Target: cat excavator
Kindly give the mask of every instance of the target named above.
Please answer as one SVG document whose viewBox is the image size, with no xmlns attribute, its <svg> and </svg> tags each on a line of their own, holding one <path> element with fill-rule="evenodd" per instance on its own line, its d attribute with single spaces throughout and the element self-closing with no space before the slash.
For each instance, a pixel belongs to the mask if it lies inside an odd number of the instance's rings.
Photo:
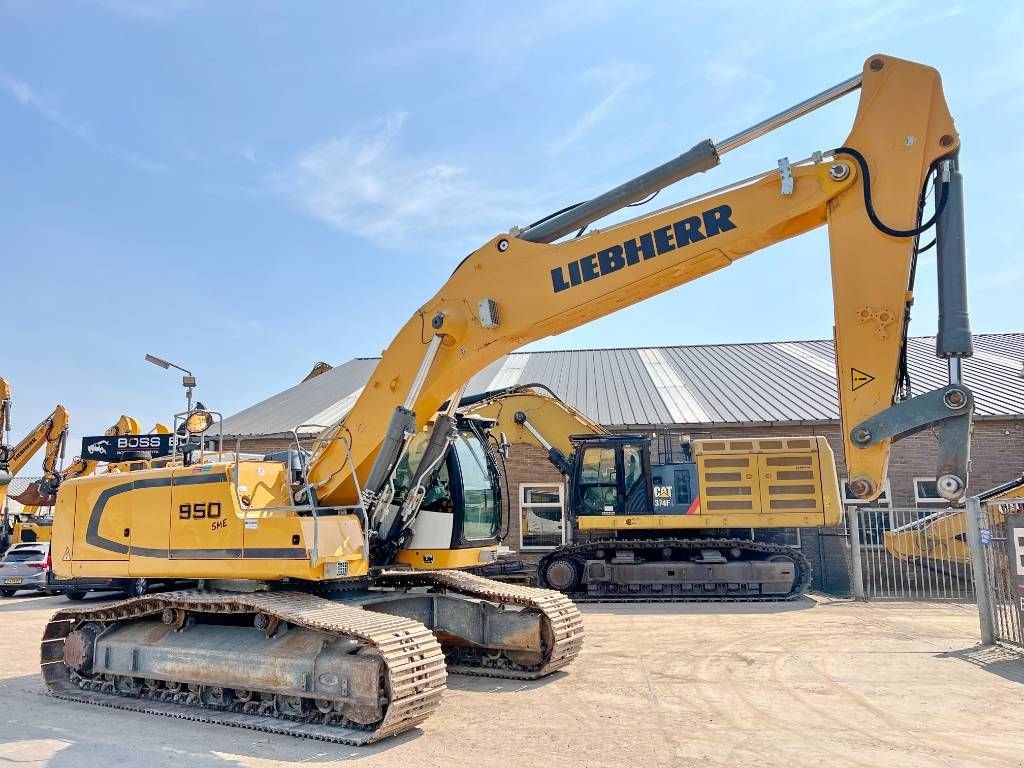
<svg viewBox="0 0 1024 768">
<path fill-rule="evenodd" d="M 943 492 L 957 499 L 965 490 L 972 396 L 960 379 L 960 358 L 971 354 L 963 271 L 961 179 L 955 164 L 959 142 L 935 69 L 880 54 L 868 60 L 860 74 L 722 142 L 704 141 L 678 157 L 602 195 L 491 239 L 463 259 L 435 296 L 415 311 L 388 346 L 348 414 L 321 430 L 309 458 L 297 451 L 252 460 L 207 444 L 217 414 L 197 411 L 175 415 L 176 462 L 126 473 L 70 479 L 58 489 L 52 543 L 54 569 L 61 578 L 90 575 L 198 579 L 199 589 L 150 595 L 109 604 L 61 609 L 47 623 L 41 646 L 41 674 L 54 697 L 118 708 L 354 744 L 368 744 L 416 726 L 437 709 L 448 672 L 533 680 L 572 663 L 584 639 L 582 619 L 572 602 L 556 591 L 501 584 L 465 571 L 496 560 L 504 500 L 497 460 L 502 449 L 486 435 L 487 422 L 457 413 L 470 377 L 509 352 L 703 276 L 757 250 L 827 224 L 830 239 L 844 436 L 853 492 L 870 499 L 883 487 L 890 442 L 906 432 L 930 427 L 938 437 Z M 681 179 L 717 166 L 724 154 L 781 125 L 860 88 L 860 107 L 845 144 L 715 191 L 584 235 L 586 226 Z M 918 236 L 934 222 L 922 222 L 922 193 L 935 181 L 941 306 L 938 354 L 948 360 L 949 385 L 914 397 L 899 390 Z"/>
<path fill-rule="evenodd" d="M 841 522 L 842 506 L 834 454 L 824 437 L 816 436 L 695 440 L 690 442 L 683 462 L 664 467 L 652 467 L 649 435 L 612 433 L 560 399 L 545 386 L 532 383 L 462 399 L 459 412 L 466 418 L 478 417 L 493 425 L 488 430 L 508 444 L 539 446 L 567 480 L 567 542 L 541 557 L 537 567 L 538 581 L 577 600 L 785 600 L 800 596 L 810 581 L 810 564 L 798 549 L 729 535 L 731 529 L 831 526 Z"/>
</svg>

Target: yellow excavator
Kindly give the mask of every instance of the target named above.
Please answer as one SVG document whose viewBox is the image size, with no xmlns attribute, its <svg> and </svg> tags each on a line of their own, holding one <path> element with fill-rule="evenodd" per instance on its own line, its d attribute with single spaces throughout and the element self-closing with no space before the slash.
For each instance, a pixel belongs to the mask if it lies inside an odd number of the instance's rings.
<svg viewBox="0 0 1024 768">
<path fill-rule="evenodd" d="M 808 560 L 795 548 L 731 536 L 730 529 L 827 526 L 839 524 L 843 512 L 833 452 L 823 436 L 692 440 L 683 462 L 657 470 L 652 466 L 649 435 L 612 433 L 560 399 L 546 387 L 534 383 L 462 399 L 459 413 L 491 422 L 490 431 L 506 443 L 539 446 L 567 480 L 567 542 L 539 559 L 537 581 L 579 600 L 780 600 L 798 597 L 809 583 L 811 572 Z"/>
<path fill-rule="evenodd" d="M 966 312 L 959 143 L 936 70 L 881 54 L 866 61 L 862 73 L 722 142 L 705 141 L 675 159 L 607 193 L 490 240 L 461 260 L 448 280 L 397 332 L 348 415 L 321 431 L 311 454 L 249 460 L 205 444 L 217 414 L 198 411 L 175 416 L 176 459 L 167 466 L 70 480 L 58 488 L 52 543 L 54 569 L 61 578 L 90 575 L 198 579 L 200 588 L 58 611 L 45 628 L 41 649 L 42 676 L 53 695 L 70 700 L 354 744 L 374 742 L 419 724 L 437 708 L 449 672 L 533 680 L 571 663 L 583 642 L 582 619 L 572 602 L 556 591 L 501 584 L 464 571 L 496 559 L 503 505 L 496 447 L 485 433 L 486 421 L 457 414 L 469 378 L 493 361 L 531 341 L 570 329 L 707 274 L 762 248 L 827 224 L 831 249 L 842 420 L 852 491 L 867 499 L 883 488 L 891 440 L 927 427 L 939 438 L 942 493 L 957 499 L 966 487 L 972 396 L 960 379 L 960 359 L 972 351 Z M 847 142 L 721 189 L 584 235 L 586 226 L 680 179 L 716 166 L 723 154 L 857 88 L 862 98 Z M 918 236 L 936 223 L 940 311 L 937 353 L 949 361 L 950 384 L 915 397 L 900 387 Z M 932 220 L 922 222 L 924 192 L 934 182 L 938 204 Z"/>
<path fill-rule="evenodd" d="M 883 539 L 884 548 L 892 557 L 903 561 L 921 563 L 929 567 L 944 569 L 945 564 L 965 565 L 971 562 L 970 546 L 967 541 L 967 513 L 963 508 L 939 510 L 911 522 L 884 532 Z"/>
<path fill-rule="evenodd" d="M 69 423 L 69 414 L 63 405 L 57 405 L 54 410 L 33 429 L 29 434 L 13 447 L 0 446 L 0 505 L 5 505 L 11 481 L 41 448 L 46 447 L 43 462 L 43 477 L 39 483 L 54 487 L 59 478 L 58 461 L 63 458 Z M 5 519 L 2 527 L 8 544 L 34 540 L 30 531 L 34 523 L 41 522 L 36 516 L 17 515 L 15 520 Z M 29 485 L 24 492 L 9 497 L 24 506 L 36 506 L 39 499 L 35 483 Z M 4 410 L 9 414 L 9 404 Z M 5 514 L 5 518 L 13 517 Z"/>
<path fill-rule="evenodd" d="M 894 558 L 958 576 L 962 571 L 947 566 L 953 565 L 962 567 L 971 563 L 970 545 L 967 541 L 967 511 L 962 508 L 949 508 L 938 510 L 911 522 L 884 532 L 883 543 L 886 552 Z M 1005 512 L 1018 512 L 1024 498 L 1024 475 L 1007 483 L 978 495 L 986 505 L 989 525 L 995 527 L 1005 524 Z"/>
<path fill-rule="evenodd" d="M 60 484 L 68 480 L 93 474 L 102 465 L 100 461 L 76 456 L 69 465 L 58 473 L 55 479 L 44 476 L 27 487 L 24 492 L 13 498 L 24 505 L 22 512 L 16 517 L 11 538 L 13 543 L 41 541 L 50 541 L 52 526 L 52 507 L 56 499 L 56 491 Z M 110 437 L 141 434 L 139 422 L 130 416 L 122 415 L 117 422 L 105 431 L 104 435 Z M 169 434 L 170 430 L 165 424 L 157 423 L 149 434 Z M 126 471 L 128 467 L 115 464 L 107 464 L 107 472 Z"/>
</svg>

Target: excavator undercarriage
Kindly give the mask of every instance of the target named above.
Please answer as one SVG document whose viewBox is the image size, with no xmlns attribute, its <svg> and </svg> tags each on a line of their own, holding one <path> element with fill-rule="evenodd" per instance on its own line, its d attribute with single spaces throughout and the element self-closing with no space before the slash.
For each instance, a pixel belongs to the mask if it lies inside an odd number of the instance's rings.
<svg viewBox="0 0 1024 768">
<path fill-rule="evenodd" d="M 388 571 L 369 578 L 361 589 L 348 584 L 330 599 L 305 592 L 288 590 L 243 592 L 188 590 L 125 600 L 111 605 L 61 610 L 47 624 L 41 648 L 42 672 L 50 693 L 67 700 L 349 744 L 367 744 L 413 727 L 428 717 L 440 702 L 448 672 L 528 680 L 539 678 L 572 662 L 582 646 L 583 622 L 571 600 L 555 592 L 496 583 L 472 574 L 450 571 L 422 572 Z"/>
<path fill-rule="evenodd" d="M 791 547 L 742 539 L 702 539 L 650 538 L 646 539 L 608 539 L 561 546 L 540 560 L 538 571 L 542 585 L 563 592 L 577 602 L 600 601 L 646 602 L 661 601 L 707 601 L 754 600 L 776 601 L 797 599 L 808 586 L 811 576 L 810 564 L 800 551 Z"/>
</svg>

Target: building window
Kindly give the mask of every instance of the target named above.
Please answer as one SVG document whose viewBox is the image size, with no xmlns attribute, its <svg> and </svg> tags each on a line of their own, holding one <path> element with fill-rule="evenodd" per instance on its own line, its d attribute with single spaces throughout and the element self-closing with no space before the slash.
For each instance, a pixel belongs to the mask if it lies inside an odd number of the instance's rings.
<svg viewBox="0 0 1024 768">
<path fill-rule="evenodd" d="M 935 478 L 913 478 L 914 486 L 915 502 L 917 506 L 933 507 L 938 506 L 949 506 L 949 502 L 940 496 L 937 490 L 937 483 Z"/>
<path fill-rule="evenodd" d="M 564 543 L 564 485 L 560 483 L 532 483 L 519 485 L 520 524 L 520 545 L 523 550 L 552 549 Z"/>
<path fill-rule="evenodd" d="M 800 530 L 797 528 L 765 528 L 761 529 L 751 529 L 750 539 L 756 542 L 781 545 L 793 548 L 801 548 L 801 543 Z"/>
</svg>

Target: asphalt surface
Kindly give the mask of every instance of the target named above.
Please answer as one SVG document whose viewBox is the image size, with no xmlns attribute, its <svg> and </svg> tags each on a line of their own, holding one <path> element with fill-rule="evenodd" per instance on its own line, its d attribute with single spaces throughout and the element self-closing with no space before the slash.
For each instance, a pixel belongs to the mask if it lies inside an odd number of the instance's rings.
<svg viewBox="0 0 1024 768">
<path fill-rule="evenodd" d="M 583 654 L 569 670 L 532 683 L 452 676 L 441 710 L 420 728 L 370 748 L 352 748 L 58 701 L 47 697 L 37 672 L 38 640 L 47 616 L 65 601 L 63 597 L 18 597 L 0 601 L 0 767 L 102 768 L 124 765 L 208 767 L 354 764 L 408 768 L 602 766 L 886 766 L 1015 766 L 1024 764 L 1024 731 L 1017 726 L 1024 697 L 1024 662 L 1008 651 L 979 649 L 976 613 L 970 606 L 813 600 L 771 605 L 583 605 L 588 635 Z"/>
</svg>

